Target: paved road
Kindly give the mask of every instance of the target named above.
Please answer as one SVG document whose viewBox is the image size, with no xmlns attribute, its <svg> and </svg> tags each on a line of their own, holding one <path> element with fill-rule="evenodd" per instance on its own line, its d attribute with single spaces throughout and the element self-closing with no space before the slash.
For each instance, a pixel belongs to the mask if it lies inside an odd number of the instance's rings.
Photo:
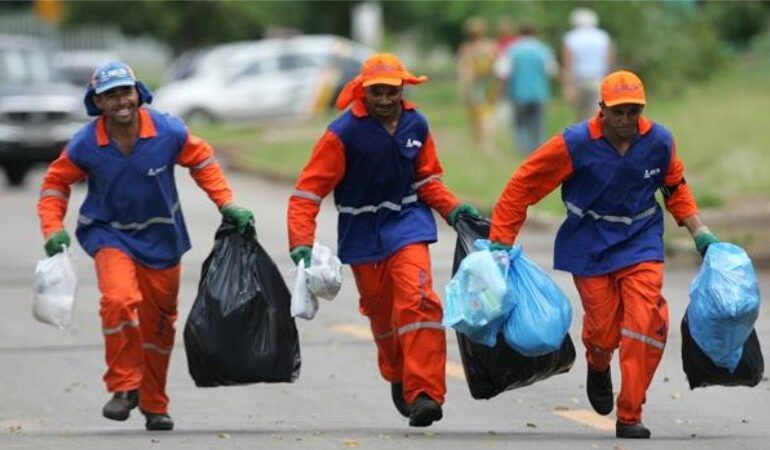
<svg viewBox="0 0 770 450">
<path fill-rule="evenodd" d="M 612 420 L 592 414 L 584 393 L 585 362 L 579 357 L 571 372 L 520 390 L 505 393 L 489 401 L 473 401 L 464 382 L 453 333 L 449 334 L 448 396 L 444 420 L 429 429 L 410 429 L 391 404 L 388 385 L 380 380 L 366 322 L 357 313 L 357 300 L 349 271 L 341 294 L 332 302 L 324 302 L 314 321 L 299 321 L 303 361 L 302 375 L 297 383 L 202 389 L 195 387 L 187 371 L 180 332 L 172 359 L 169 387 L 172 414 L 178 427 L 171 433 L 146 433 L 141 416 L 135 413 L 126 423 L 108 421 L 99 415 L 107 396 L 100 378 L 103 371 L 102 341 L 97 310 L 98 298 L 92 261 L 78 248 L 76 263 L 80 281 L 76 315 L 71 330 L 61 331 L 34 321 L 29 310 L 34 264 L 43 254 L 34 207 L 42 172 L 35 173 L 25 189 L 0 191 L 0 344 L 0 448 L 55 449 L 153 448 L 218 449 L 226 448 L 395 449 L 609 448 L 769 448 L 770 418 L 765 409 L 770 397 L 770 383 L 765 381 L 755 388 L 712 388 L 689 391 L 681 366 L 678 326 L 672 327 L 669 345 L 649 395 L 645 418 L 655 438 L 647 443 L 615 440 Z M 286 253 L 285 208 L 289 188 L 233 173 L 230 177 L 241 203 L 256 210 L 259 239 L 286 275 L 291 263 Z M 219 215 L 183 172 L 178 174 L 182 200 L 194 247 L 183 259 L 183 284 L 180 302 L 180 331 L 195 295 L 201 263 L 210 249 Z M 670 302 L 672 323 L 679 325 L 686 303 L 688 284 L 696 270 L 691 267 L 671 267 L 667 273 L 665 293 Z M 436 285 L 441 293 L 449 275 L 454 242 L 453 231 L 442 225 L 439 243 L 432 247 Z M 526 230 L 522 240 L 527 251 L 544 267 L 550 267 L 550 233 Z M 326 204 L 320 216 L 319 240 L 334 243 L 334 213 Z M 765 307 L 756 326 L 764 349 L 770 348 L 770 313 Z M 578 298 L 568 276 L 559 272 L 552 274 L 573 302 Z M 67 222 L 70 231 L 85 189 L 75 189 Z M 581 354 L 580 320 L 574 320 L 571 333 Z M 768 293 L 767 275 L 761 288 Z M 580 305 L 573 303 L 578 319 Z"/>
</svg>

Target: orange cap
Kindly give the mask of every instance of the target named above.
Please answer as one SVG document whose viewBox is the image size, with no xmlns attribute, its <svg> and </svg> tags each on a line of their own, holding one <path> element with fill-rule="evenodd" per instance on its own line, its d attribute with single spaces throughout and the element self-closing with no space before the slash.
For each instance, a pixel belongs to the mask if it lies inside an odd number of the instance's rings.
<svg viewBox="0 0 770 450">
<path fill-rule="evenodd" d="M 419 84 L 428 80 L 427 76 L 422 76 L 418 77 L 409 72 L 394 54 L 386 53 L 376 53 L 363 62 L 361 73 L 351 81 L 347 83 L 339 95 L 336 102 L 337 108 L 342 109 L 346 107 L 357 97 L 363 96 L 363 92 L 362 88 L 377 84 L 383 84 L 395 86 L 400 86 L 406 84 Z"/>
<path fill-rule="evenodd" d="M 644 86 L 640 78 L 634 73 L 627 71 L 616 71 L 606 76 L 601 84 L 601 99 L 605 106 L 610 107 L 622 104 L 637 104 L 646 105 Z"/>
</svg>

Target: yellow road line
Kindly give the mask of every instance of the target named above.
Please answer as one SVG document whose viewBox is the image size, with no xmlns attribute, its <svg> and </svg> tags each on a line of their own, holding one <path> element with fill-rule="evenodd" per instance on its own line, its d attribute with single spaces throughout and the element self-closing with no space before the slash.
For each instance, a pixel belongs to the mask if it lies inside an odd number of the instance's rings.
<svg viewBox="0 0 770 450">
<path fill-rule="evenodd" d="M 372 334 L 370 328 L 364 326 L 353 324 L 336 324 L 331 326 L 331 330 L 336 332 L 345 334 L 349 335 L 358 339 L 372 339 Z"/>
<path fill-rule="evenodd" d="M 368 327 L 355 324 L 335 324 L 330 327 L 332 331 L 348 335 L 360 340 L 368 340 L 372 338 L 371 330 Z M 464 370 L 461 364 L 449 361 L 446 362 L 446 373 L 449 377 L 460 380 L 464 380 L 465 378 Z"/>
<path fill-rule="evenodd" d="M 462 365 L 451 361 L 447 361 L 446 366 L 446 373 L 449 377 L 460 380 L 465 380 L 465 375 L 464 370 Z"/>
<path fill-rule="evenodd" d="M 608 418 L 600 415 L 590 410 L 582 409 L 580 410 L 561 410 L 553 411 L 553 413 L 566 419 L 588 426 L 601 430 L 610 431 L 615 430 L 615 422 Z"/>
</svg>

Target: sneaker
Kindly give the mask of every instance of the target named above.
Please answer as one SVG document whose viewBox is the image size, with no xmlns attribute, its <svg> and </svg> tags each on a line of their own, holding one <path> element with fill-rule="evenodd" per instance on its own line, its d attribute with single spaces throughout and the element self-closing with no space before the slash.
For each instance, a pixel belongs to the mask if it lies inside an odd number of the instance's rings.
<svg viewBox="0 0 770 450">
<path fill-rule="evenodd" d="M 396 408 L 402 416 L 406 417 L 410 417 L 410 409 L 403 396 L 403 385 L 400 381 L 395 383 L 391 383 L 391 394 L 393 402 Z"/>
<path fill-rule="evenodd" d="M 425 394 L 420 394 L 411 406 L 411 409 L 409 425 L 415 427 L 426 427 L 441 419 L 443 415 L 441 405 Z"/>
<path fill-rule="evenodd" d="M 590 403 L 595 411 L 601 415 L 607 415 L 612 411 L 613 407 L 614 399 L 612 391 L 612 384 L 610 368 L 602 372 L 593 370 L 589 367 L 587 373 L 586 391 Z"/>
<path fill-rule="evenodd" d="M 144 415 L 146 419 L 146 425 L 145 423 L 146 430 L 151 431 L 165 431 L 172 430 L 174 426 L 174 422 L 168 414 L 164 413 L 152 413 L 141 411 Z"/>
<path fill-rule="evenodd" d="M 104 405 L 102 413 L 105 418 L 118 421 L 124 421 L 128 419 L 131 410 L 137 406 L 138 402 L 138 390 L 131 390 L 129 391 L 120 391 L 114 392 L 113 397 Z"/>
<path fill-rule="evenodd" d="M 616 423 L 616 438 L 637 439 L 650 439 L 651 434 L 650 430 L 644 426 L 641 422 L 630 424 L 625 423 L 618 421 Z"/>
</svg>

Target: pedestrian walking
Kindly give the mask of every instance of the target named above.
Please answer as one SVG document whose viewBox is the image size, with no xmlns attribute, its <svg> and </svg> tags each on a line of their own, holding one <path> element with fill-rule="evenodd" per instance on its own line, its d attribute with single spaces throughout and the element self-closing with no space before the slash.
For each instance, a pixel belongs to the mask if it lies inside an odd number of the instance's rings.
<svg viewBox="0 0 770 450">
<path fill-rule="evenodd" d="M 319 209 L 323 198 L 333 191 L 338 215 L 338 253 L 342 262 L 351 265 L 360 298 L 358 310 L 369 319 L 377 350 L 380 375 L 390 383 L 393 402 L 412 427 L 425 427 L 441 419 L 445 393 L 446 341 L 442 325 L 442 306 L 433 288 L 428 244 L 437 241 L 437 231 L 431 208 L 453 225 L 460 213 L 480 216 L 472 206 L 461 203 L 441 181 L 442 170 L 427 120 L 403 95 L 403 86 L 423 83 L 428 78 L 413 76 L 393 54 L 375 54 L 365 61 L 360 74 L 345 86 L 335 104 L 340 109 L 351 107 L 331 123 L 316 144 L 309 161 L 300 175 L 288 205 L 288 232 L 291 257 L 295 264 L 303 260 L 309 265 Z"/>
<path fill-rule="evenodd" d="M 550 78 L 555 77 L 558 71 L 558 66 L 552 50 L 547 44 L 536 37 L 537 31 L 533 25 L 523 25 L 520 29 L 518 39 L 495 61 L 495 72 L 505 89 L 508 100 L 513 106 L 515 146 L 524 154 L 529 154 L 543 142 L 545 134 L 546 106 L 551 97 Z"/>
<path fill-rule="evenodd" d="M 574 9 L 570 15 L 570 21 L 573 28 L 564 35 L 562 45 L 562 91 L 567 101 L 572 104 L 575 112 L 576 120 L 581 121 L 591 118 L 596 112 L 599 99 L 599 88 L 601 81 L 610 71 L 614 61 L 614 48 L 612 40 L 608 32 L 598 27 L 598 16 L 593 10 L 583 7 Z"/>
<path fill-rule="evenodd" d="M 209 144 L 189 132 L 181 119 L 144 107 L 152 101 L 151 93 L 126 63 L 114 61 L 97 68 L 87 87 L 84 101 L 87 114 L 98 117 L 77 132 L 46 171 L 37 208 L 45 241 L 45 251 L 50 257 L 72 243 L 63 223 L 72 184 L 87 180 L 87 195 L 80 209 L 76 235 L 81 246 L 94 259 L 101 297 L 100 311 L 107 369 L 103 379 L 112 397 L 103 407 L 103 417 L 114 420 L 126 420 L 137 405 L 145 417 L 147 430 L 171 430 L 175 424 L 168 413 L 166 386 L 169 359 L 173 348 L 180 276 L 180 258 L 191 246 L 176 189 L 174 170 L 176 163 L 188 169 L 192 177 L 225 216 L 243 228 L 253 219 L 251 211 L 233 204 L 233 195 Z"/>
<path fill-rule="evenodd" d="M 616 71 L 602 80 L 600 110 L 592 119 L 573 125 L 553 137 L 525 160 L 508 182 L 493 211 L 490 237 L 493 249 L 505 249 L 511 246 L 525 220 L 527 209 L 560 185 L 568 215 L 555 236 L 554 267 L 571 273 L 584 309 L 582 338 L 585 345 L 588 369 L 586 388 L 589 401 L 598 414 L 607 415 L 614 409 L 610 362 L 614 351 L 620 347 L 621 388 L 617 400 L 616 436 L 622 438 L 649 438 L 651 433 L 642 423 L 642 405 L 665 346 L 669 325 L 668 306 L 662 295 L 664 251 L 663 244 L 663 213 L 655 198 L 656 191 L 662 190 L 665 206 L 680 226 L 685 226 L 693 237 L 698 251 L 703 255 L 710 244 L 718 241 L 701 220 L 697 205 L 684 176 L 684 165 L 677 155 L 672 133 L 642 115 L 646 100 L 643 82 L 632 72 Z"/>
<path fill-rule="evenodd" d="M 487 28 L 486 21 L 480 17 L 471 17 L 464 22 L 467 39 L 460 46 L 458 53 L 458 80 L 459 96 L 463 104 L 467 109 L 470 121 L 473 141 L 472 146 L 486 154 L 493 151 L 496 130 L 495 123 L 495 105 L 497 96 L 496 87 L 496 81 L 493 70 L 494 63 L 497 52 L 497 45 L 496 41 L 486 36 Z"/>
</svg>

